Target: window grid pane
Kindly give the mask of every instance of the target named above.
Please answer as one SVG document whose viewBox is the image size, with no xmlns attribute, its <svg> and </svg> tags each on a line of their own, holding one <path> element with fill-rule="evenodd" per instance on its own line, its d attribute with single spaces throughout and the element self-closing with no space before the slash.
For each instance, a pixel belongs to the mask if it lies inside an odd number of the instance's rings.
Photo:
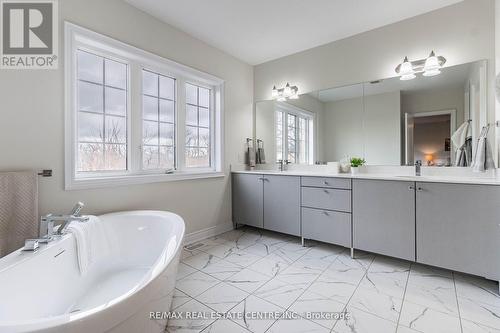
<svg viewBox="0 0 500 333">
<path fill-rule="evenodd" d="M 297 163 L 297 116 L 290 114 L 287 115 L 288 133 L 287 131 L 288 139 L 288 156 L 287 158 L 290 163 Z"/>
<path fill-rule="evenodd" d="M 186 139 L 185 162 L 186 167 L 210 167 L 211 163 L 211 149 L 210 106 L 210 90 L 193 84 L 186 83 Z"/>
<path fill-rule="evenodd" d="M 162 169 L 171 169 L 176 168 L 175 151 L 176 147 L 175 138 L 175 95 L 176 79 L 156 73 L 144 69 L 142 70 L 143 80 L 143 131 L 142 168 L 147 170 Z"/>
<path fill-rule="evenodd" d="M 117 61 L 113 60 L 82 50 L 77 50 L 77 82 L 78 86 L 77 97 L 78 104 L 77 119 L 77 172 L 114 171 L 127 170 L 127 80 L 128 65 Z"/>
<path fill-rule="evenodd" d="M 283 112 L 279 111 L 276 111 L 276 160 L 283 160 Z"/>
</svg>

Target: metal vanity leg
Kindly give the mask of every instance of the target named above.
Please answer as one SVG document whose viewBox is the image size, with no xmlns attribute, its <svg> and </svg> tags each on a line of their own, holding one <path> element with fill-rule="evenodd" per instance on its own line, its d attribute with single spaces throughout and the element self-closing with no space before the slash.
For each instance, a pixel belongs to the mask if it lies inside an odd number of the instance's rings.
<svg viewBox="0 0 500 333">
<path fill-rule="evenodd" d="M 354 248 L 351 247 L 350 251 L 351 253 L 351 258 L 354 259 L 355 257 L 354 252 Z"/>
<path fill-rule="evenodd" d="M 302 237 L 301 238 L 302 247 L 305 247 L 305 239 L 306 238 Z"/>
</svg>

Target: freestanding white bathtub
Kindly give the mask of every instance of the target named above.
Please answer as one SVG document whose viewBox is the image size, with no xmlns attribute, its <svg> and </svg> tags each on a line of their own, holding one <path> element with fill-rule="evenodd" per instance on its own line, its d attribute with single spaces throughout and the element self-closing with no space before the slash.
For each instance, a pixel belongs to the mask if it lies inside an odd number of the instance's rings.
<svg viewBox="0 0 500 333">
<path fill-rule="evenodd" d="M 164 332 L 166 320 L 150 320 L 150 312 L 166 312 L 170 310 L 178 263 L 180 258 L 185 228 L 183 219 L 174 213 L 155 211 L 133 211 L 108 214 L 100 216 L 106 233 L 112 238 L 113 248 L 112 252 L 94 263 L 83 277 L 79 271 L 74 237 L 69 234 L 43 247 L 35 253 L 16 251 L 0 259 L 0 333 L 31 332 L 95 333 L 102 332 L 137 333 Z"/>
</svg>

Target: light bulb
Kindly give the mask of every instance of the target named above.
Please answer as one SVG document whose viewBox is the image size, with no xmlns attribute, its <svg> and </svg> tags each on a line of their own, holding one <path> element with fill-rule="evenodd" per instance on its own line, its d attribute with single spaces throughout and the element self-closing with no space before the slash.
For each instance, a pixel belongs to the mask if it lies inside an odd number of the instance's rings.
<svg viewBox="0 0 500 333">
<path fill-rule="evenodd" d="M 434 52 L 435 51 L 432 51 L 427 59 L 426 59 L 424 67 L 424 71 L 423 76 L 433 76 L 437 75 L 441 73 L 440 70 L 441 67 L 438 59 Z"/>
<path fill-rule="evenodd" d="M 283 94 L 286 97 L 288 97 L 292 95 L 292 90 L 289 83 L 287 83 L 284 89 Z"/>
<path fill-rule="evenodd" d="M 273 85 L 272 94 L 272 98 L 274 98 L 278 97 L 278 90 L 275 85 L 274 87 Z"/>
<path fill-rule="evenodd" d="M 403 62 L 400 67 L 399 74 L 401 75 L 400 80 L 410 80 L 415 78 L 415 71 L 414 71 L 412 63 L 409 61 L 407 57 L 405 57 Z"/>
<path fill-rule="evenodd" d="M 293 99 L 299 99 L 298 89 L 297 87 L 293 87 L 291 96 L 288 98 Z"/>
</svg>

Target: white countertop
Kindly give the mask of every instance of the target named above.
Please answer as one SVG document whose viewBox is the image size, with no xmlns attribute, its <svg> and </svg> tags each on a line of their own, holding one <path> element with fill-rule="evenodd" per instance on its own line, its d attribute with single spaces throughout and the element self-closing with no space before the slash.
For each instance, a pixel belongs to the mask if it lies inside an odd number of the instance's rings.
<svg viewBox="0 0 500 333">
<path fill-rule="evenodd" d="M 443 183 L 469 184 L 488 185 L 500 185 L 500 179 L 493 177 L 476 176 L 478 177 L 462 176 L 430 175 L 417 176 L 389 174 L 385 173 L 360 173 L 355 175 L 348 173 L 337 173 L 321 171 L 289 170 L 290 171 L 267 170 L 233 170 L 232 173 L 256 174 L 261 175 L 272 175 L 295 176 L 328 177 L 340 178 L 359 179 L 385 180 L 400 181 L 410 181 Z"/>
</svg>

